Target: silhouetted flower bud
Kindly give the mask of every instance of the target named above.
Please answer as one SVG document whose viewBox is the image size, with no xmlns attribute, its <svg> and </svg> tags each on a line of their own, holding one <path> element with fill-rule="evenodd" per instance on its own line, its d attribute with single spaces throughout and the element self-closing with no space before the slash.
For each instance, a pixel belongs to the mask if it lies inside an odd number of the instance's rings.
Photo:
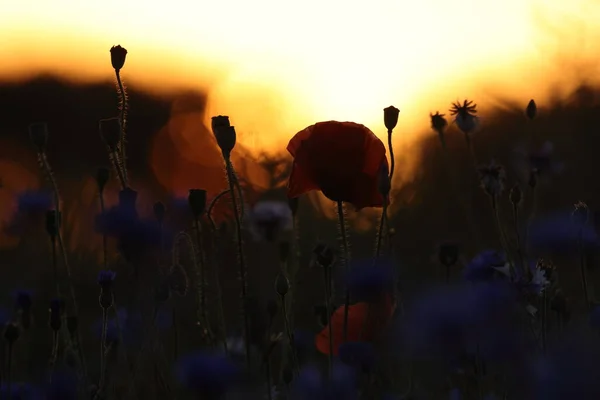
<svg viewBox="0 0 600 400">
<path fill-rule="evenodd" d="M 100 193 L 102 194 L 107 183 L 108 183 L 110 176 L 110 170 L 107 168 L 103 167 L 99 167 L 96 172 L 96 182 Z"/>
<path fill-rule="evenodd" d="M 532 99 L 531 99 L 528 104 L 526 108 L 526 116 L 531 120 L 533 120 L 535 117 L 537 113 L 537 106 L 534 100 Z"/>
<path fill-rule="evenodd" d="M 45 152 L 48 136 L 48 128 L 46 123 L 41 122 L 39 123 L 33 123 L 29 125 L 29 133 L 30 139 L 37 148 L 39 154 Z"/>
<path fill-rule="evenodd" d="M 440 263 L 445 266 L 448 267 L 454 266 L 458 261 L 459 253 L 459 248 L 457 244 L 453 243 L 445 243 L 439 246 L 438 255 Z"/>
<path fill-rule="evenodd" d="M 229 116 L 216 116 L 212 118 L 212 129 L 218 145 L 222 152 L 224 158 L 228 159 L 236 143 L 236 135 L 235 128 L 230 125 Z"/>
<path fill-rule="evenodd" d="M 111 60 L 112 67 L 117 71 L 123 68 L 126 59 L 127 51 L 126 49 L 119 45 L 115 45 L 117 46 L 112 46 L 110 50 Z"/>
<path fill-rule="evenodd" d="M 294 218 L 297 214 L 299 206 L 299 197 L 294 197 L 296 198 L 290 198 L 288 201 L 289 206 L 292 213 L 292 215 Z"/>
<path fill-rule="evenodd" d="M 518 184 L 515 184 L 512 188 L 509 195 L 509 198 L 514 207 L 516 207 L 521 203 L 523 194 Z"/>
<path fill-rule="evenodd" d="M 137 215 L 136 204 L 138 192 L 128 187 L 123 189 L 119 193 L 119 208 L 125 213 L 133 215 Z"/>
<path fill-rule="evenodd" d="M 387 163 L 383 162 L 380 167 L 379 171 L 378 180 L 378 190 L 381 195 L 387 200 L 391 189 L 391 183 L 389 175 L 389 169 Z"/>
<path fill-rule="evenodd" d="M 330 267 L 333 263 L 335 259 L 335 254 L 332 248 L 322 243 L 318 243 L 313 250 L 313 254 L 315 258 L 315 260 L 320 266 L 325 267 Z"/>
<path fill-rule="evenodd" d="M 153 209 L 154 215 L 158 222 L 161 223 L 163 222 L 165 214 L 166 211 L 165 206 L 162 202 L 159 201 L 154 204 Z"/>
<path fill-rule="evenodd" d="M 282 378 L 283 382 L 287 385 L 290 385 L 293 379 L 294 375 L 292 370 L 290 366 L 288 365 L 286 365 L 283 370 L 282 373 Z"/>
<path fill-rule="evenodd" d="M 446 146 L 444 133 L 446 128 L 448 124 L 447 120 L 444 118 L 445 114 L 441 114 L 437 110 L 435 114 L 430 114 L 431 125 L 432 129 L 438 133 L 439 140 L 444 148 Z"/>
<path fill-rule="evenodd" d="M 110 291 L 112 288 L 112 286 L 116 277 L 116 273 L 114 271 L 108 270 L 103 270 L 99 272 L 98 277 L 98 283 L 103 291 Z"/>
<path fill-rule="evenodd" d="M 384 122 L 385 126 L 389 132 L 390 131 L 393 130 L 396 126 L 398 122 L 399 114 L 400 110 L 393 106 L 389 106 L 383 110 L 384 112 Z"/>
<path fill-rule="evenodd" d="M 190 189 L 188 197 L 188 203 L 194 217 L 195 218 L 199 218 L 204 212 L 206 208 L 207 198 L 207 194 L 206 190 L 200 189 Z"/>
<path fill-rule="evenodd" d="M 55 239 L 59 232 L 60 224 L 61 214 L 55 210 L 48 210 L 46 213 L 45 223 L 46 221 L 46 230 L 51 239 Z"/>
<path fill-rule="evenodd" d="M 289 289 L 289 281 L 285 275 L 283 273 L 279 273 L 276 279 L 275 285 L 275 289 L 277 294 L 283 297 L 284 296 L 288 293 Z"/>
<path fill-rule="evenodd" d="M 573 217 L 573 221 L 577 224 L 582 226 L 586 224 L 588 224 L 587 223 L 589 219 L 589 209 L 586 203 L 582 202 L 578 202 L 573 206 L 575 207 L 572 215 Z"/>
<path fill-rule="evenodd" d="M 101 137 L 105 144 L 111 152 L 115 152 L 120 141 L 121 137 L 121 131 L 122 131 L 120 119 L 117 117 L 112 117 L 114 118 L 102 119 L 99 122 L 99 130 Z"/>
<path fill-rule="evenodd" d="M 267 313 L 270 319 L 273 320 L 275 317 L 277 313 L 279 308 L 276 300 L 270 299 L 267 303 Z"/>
<path fill-rule="evenodd" d="M 67 328 L 67 329 L 71 337 L 76 337 L 76 335 L 78 328 L 78 317 L 76 316 L 69 316 L 66 318 Z"/>
<path fill-rule="evenodd" d="M 12 323 L 7 324 L 5 328 L 4 335 L 5 340 L 7 341 L 9 345 L 10 345 L 14 344 L 19 337 L 20 335 L 20 329 L 18 325 L 14 323 L 10 322 Z"/>
</svg>

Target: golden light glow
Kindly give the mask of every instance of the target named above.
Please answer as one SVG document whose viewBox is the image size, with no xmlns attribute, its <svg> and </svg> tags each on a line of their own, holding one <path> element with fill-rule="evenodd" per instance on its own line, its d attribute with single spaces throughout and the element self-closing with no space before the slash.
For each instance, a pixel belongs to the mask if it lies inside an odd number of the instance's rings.
<svg viewBox="0 0 600 400">
<path fill-rule="evenodd" d="M 108 48 L 118 43 L 130 50 L 122 74 L 127 85 L 158 92 L 184 88 L 208 90 L 209 103 L 204 122 L 217 113 L 230 115 L 241 142 L 252 151 L 282 151 L 288 139 L 299 130 L 319 120 L 350 120 L 365 124 L 383 138 L 382 108 L 393 104 L 402 110 L 396 137 L 399 145 L 409 144 L 418 134 L 429 133 L 429 111 L 445 111 L 452 100 L 475 97 L 485 116 L 485 109 L 497 95 L 523 103 L 534 97 L 541 107 L 557 84 L 567 90 L 575 83 L 573 65 L 561 62 L 573 59 L 597 73 L 595 41 L 600 33 L 600 2 L 593 0 L 424 0 L 414 1 L 392 0 L 305 0 L 301 2 L 274 0 L 243 0 L 149 2 L 138 0 L 81 1 L 77 0 L 26 0 L 1 2 L 0 9 L 0 79 L 20 80 L 42 72 L 51 72 L 76 81 L 113 80 Z M 169 122 L 183 126 L 176 141 L 189 151 L 201 151 L 201 144 L 190 147 L 189 124 L 202 122 L 195 120 Z M 417 161 L 408 153 L 396 152 L 408 167 Z M 409 167 L 398 173 L 410 173 Z"/>
</svg>

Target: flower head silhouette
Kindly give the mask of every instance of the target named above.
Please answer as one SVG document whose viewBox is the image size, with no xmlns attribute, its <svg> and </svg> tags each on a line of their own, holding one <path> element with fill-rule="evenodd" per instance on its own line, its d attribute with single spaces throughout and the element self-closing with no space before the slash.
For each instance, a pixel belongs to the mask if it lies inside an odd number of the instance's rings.
<svg viewBox="0 0 600 400">
<path fill-rule="evenodd" d="M 312 125 L 299 132 L 290 140 L 287 149 L 294 159 L 292 170 L 288 186 L 288 197 L 294 198 L 313 190 L 320 190 L 325 196 L 334 201 L 341 201 L 353 204 L 357 210 L 367 207 L 379 207 L 383 205 L 383 197 L 378 190 L 378 174 L 382 163 L 387 164 L 385 145 L 366 126 L 351 122 L 326 121 Z"/>
</svg>

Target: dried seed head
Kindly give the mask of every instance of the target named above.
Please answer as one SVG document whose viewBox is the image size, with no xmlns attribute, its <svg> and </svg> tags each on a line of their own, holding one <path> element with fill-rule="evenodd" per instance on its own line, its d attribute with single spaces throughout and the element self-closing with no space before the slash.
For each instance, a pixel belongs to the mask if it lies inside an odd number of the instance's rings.
<svg viewBox="0 0 600 400">
<path fill-rule="evenodd" d="M 119 45 L 115 45 L 117 46 L 112 46 L 110 50 L 111 60 L 112 67 L 117 71 L 123 68 L 126 59 L 127 51 L 126 49 Z"/>
<path fill-rule="evenodd" d="M 510 200 L 514 207 L 515 207 L 519 206 L 522 201 L 523 195 L 519 185 L 515 184 L 512 188 L 509 195 Z"/>
<path fill-rule="evenodd" d="M 526 116 L 531 120 L 533 120 L 535 117 L 537 113 L 537 106 L 534 100 L 532 99 L 531 99 L 528 104 L 525 111 L 526 112 Z"/>
<path fill-rule="evenodd" d="M 55 210 L 50 210 L 46 212 L 46 216 L 45 220 L 46 230 L 51 239 L 55 239 L 58 234 L 60 227 L 61 214 Z"/>
<path fill-rule="evenodd" d="M 313 255 L 315 259 L 316 263 L 322 267 L 327 268 L 331 267 L 335 259 L 335 254 L 332 248 L 325 244 L 321 243 L 318 243 L 313 250 Z"/>
<path fill-rule="evenodd" d="M 108 182 L 110 178 L 110 170 L 107 168 L 103 167 L 99 167 L 96 172 L 96 182 L 100 193 L 102 194 L 106 185 Z"/>
<path fill-rule="evenodd" d="M 161 223 L 163 222 L 166 211 L 165 205 L 161 202 L 159 201 L 154 204 L 153 209 L 154 215 L 158 222 Z"/>
<path fill-rule="evenodd" d="M 581 226 L 586 225 L 589 219 L 589 209 L 586 203 L 580 201 L 574 205 L 574 210 L 572 215 L 573 217 L 573 221 L 577 224 Z"/>
<path fill-rule="evenodd" d="M 286 276 L 282 273 L 280 272 L 277 277 L 275 283 L 275 290 L 276 292 L 279 296 L 283 297 L 288 293 L 289 289 L 289 281 Z"/>
<path fill-rule="evenodd" d="M 400 110 L 393 106 L 389 106 L 383 110 L 384 112 L 384 124 L 388 131 L 392 131 L 396 126 L 398 122 L 399 114 Z"/>
<path fill-rule="evenodd" d="M 115 152 L 119 143 L 121 139 L 122 131 L 121 120 L 117 117 L 110 118 L 99 120 L 99 130 L 101 137 L 105 144 L 108 148 L 110 152 Z"/>
<path fill-rule="evenodd" d="M 444 118 L 445 114 L 441 114 L 437 110 L 435 114 L 430 113 L 431 125 L 432 129 L 441 135 L 444 131 L 446 128 L 448 124 L 447 120 Z"/>
<path fill-rule="evenodd" d="M 37 149 L 38 153 L 44 153 L 46 149 L 47 142 L 48 136 L 48 128 L 46 123 L 41 122 L 39 123 L 33 123 L 29 125 L 29 133 L 30 139 Z"/>
<path fill-rule="evenodd" d="M 190 189 L 188 197 L 188 203 L 194 217 L 195 218 L 199 218 L 204 212 L 206 208 L 207 198 L 207 194 L 206 190 L 200 189 Z"/>
</svg>

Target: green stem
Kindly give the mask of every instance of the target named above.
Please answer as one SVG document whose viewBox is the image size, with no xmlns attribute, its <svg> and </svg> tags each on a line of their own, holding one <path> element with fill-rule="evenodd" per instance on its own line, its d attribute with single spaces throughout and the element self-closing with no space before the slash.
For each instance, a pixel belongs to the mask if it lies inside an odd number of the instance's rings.
<svg viewBox="0 0 600 400">
<path fill-rule="evenodd" d="M 337 209 L 339 224 L 341 238 L 343 251 L 343 262 L 346 273 L 348 273 L 349 267 L 349 249 L 347 233 L 346 228 L 346 223 L 344 215 L 343 205 L 343 201 L 337 201 Z M 345 292 L 345 299 L 343 333 L 344 342 L 347 342 L 347 337 L 348 317 L 350 298 L 350 292 L 348 287 L 346 287 Z"/>
</svg>

